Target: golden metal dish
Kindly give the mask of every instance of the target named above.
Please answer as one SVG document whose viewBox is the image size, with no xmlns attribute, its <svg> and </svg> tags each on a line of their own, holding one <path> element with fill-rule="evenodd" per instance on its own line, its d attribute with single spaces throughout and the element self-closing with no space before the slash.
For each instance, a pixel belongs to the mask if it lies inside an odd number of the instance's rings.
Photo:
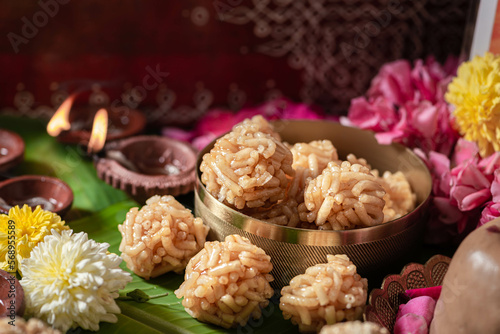
<svg viewBox="0 0 500 334">
<path fill-rule="evenodd" d="M 327 231 L 309 230 L 280 226 L 261 221 L 241 213 L 221 203 L 209 193 L 201 182 L 199 168 L 203 155 L 213 147 L 213 143 L 209 145 L 198 155 L 197 166 L 197 177 L 195 189 L 195 214 L 200 217 L 211 227 L 210 238 L 222 240 L 228 235 L 236 233 L 248 238 L 251 242 L 265 250 L 270 257 L 274 267 L 272 273 L 275 278 L 274 287 L 279 288 L 288 284 L 291 278 L 305 272 L 306 268 L 316 264 L 326 262 L 326 254 L 347 254 L 356 265 L 360 274 L 365 275 L 403 256 L 421 241 L 425 215 L 432 184 L 430 173 L 422 161 L 408 149 L 399 144 L 385 145 L 378 144 L 372 132 L 343 126 L 338 123 L 323 121 L 283 121 L 273 122 L 275 129 L 280 133 L 282 140 L 291 143 L 328 139 L 334 144 L 341 159 L 350 153 L 366 159 L 372 166 L 380 171 L 403 171 L 417 197 L 417 206 L 415 210 L 396 220 L 377 226 L 352 230 L 338 231 Z"/>
<path fill-rule="evenodd" d="M 403 294 L 406 290 L 431 287 L 442 285 L 443 280 L 449 266 L 451 259 L 443 255 L 436 255 L 427 261 L 425 265 L 415 263 L 411 263 L 405 266 L 399 275 L 390 275 L 385 278 L 380 289 L 373 289 L 370 294 L 369 301 L 364 314 L 365 321 L 371 321 L 385 327 L 392 333 L 400 305 L 407 302 Z"/>
</svg>

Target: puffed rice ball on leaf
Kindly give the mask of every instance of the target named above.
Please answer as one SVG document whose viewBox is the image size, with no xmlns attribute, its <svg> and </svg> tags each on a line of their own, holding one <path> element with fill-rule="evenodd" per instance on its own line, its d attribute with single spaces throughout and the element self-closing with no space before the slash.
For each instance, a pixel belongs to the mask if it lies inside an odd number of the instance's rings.
<svg viewBox="0 0 500 334">
<path fill-rule="evenodd" d="M 368 167 L 358 164 L 352 164 L 344 160 L 340 165 L 336 162 L 331 162 L 317 178 L 310 180 L 304 194 L 304 203 L 299 205 L 299 215 L 301 220 L 315 223 L 321 229 L 343 230 L 377 225 L 382 223 L 384 218 L 383 210 L 385 203 L 383 199 L 385 191 Z"/>
<path fill-rule="evenodd" d="M 62 334 L 61 331 L 52 328 L 42 321 L 35 318 L 30 318 L 27 322 L 21 317 L 16 317 L 13 319 L 10 317 L 4 317 L 0 319 L 0 333 L 5 334 Z"/>
<path fill-rule="evenodd" d="M 362 315 L 367 298 L 367 280 L 356 273 L 356 267 L 346 255 L 327 255 L 327 263 L 318 264 L 308 268 L 305 273 L 295 277 L 290 281 L 290 285 L 283 287 L 281 291 L 280 308 L 285 319 L 290 319 L 294 325 L 298 325 L 300 332 L 318 332 L 324 326 L 347 320 L 351 321 L 359 319 Z"/>
<path fill-rule="evenodd" d="M 232 206 L 238 209 L 261 207 L 275 203 L 284 198 L 288 184 L 287 176 L 293 176 L 294 172 L 292 165 L 293 157 L 291 151 L 273 134 L 271 125 L 261 117 L 256 119 L 255 117 L 235 126 L 232 131 L 217 140 L 210 152 L 205 154 L 200 166 L 201 180 L 209 192 L 221 202 Z"/>
<path fill-rule="evenodd" d="M 181 273 L 184 269 L 191 257 L 203 248 L 209 229 L 203 222 L 201 218 L 195 218 L 189 209 L 187 209 L 172 196 L 168 195 L 161 197 L 157 195 L 147 200 L 145 205 L 141 209 L 133 208 L 127 213 L 125 222 L 117 227 L 123 236 L 119 249 L 122 253 L 121 256 L 126 263 L 128 268 L 138 275 L 147 279 L 158 276 L 170 271 Z"/>
<path fill-rule="evenodd" d="M 319 334 L 389 334 L 389 332 L 386 328 L 382 327 L 375 323 L 371 322 L 351 321 L 347 321 L 349 322 L 337 323 L 338 324 L 324 326 L 321 330 Z"/>
<path fill-rule="evenodd" d="M 178 299 L 184 297 L 182 304 L 191 316 L 201 321 L 210 323 L 227 328 L 236 327 L 240 325 L 244 327 L 250 317 L 257 319 L 261 317 L 261 309 L 267 307 L 269 299 L 273 296 L 274 292 L 269 283 L 274 279 L 270 273 L 273 267 L 270 261 L 270 257 L 260 248 L 252 244 L 249 240 L 238 235 L 231 235 L 226 237 L 224 242 L 207 242 L 202 250 L 190 260 L 186 268 L 185 280 L 175 293 Z"/>
</svg>

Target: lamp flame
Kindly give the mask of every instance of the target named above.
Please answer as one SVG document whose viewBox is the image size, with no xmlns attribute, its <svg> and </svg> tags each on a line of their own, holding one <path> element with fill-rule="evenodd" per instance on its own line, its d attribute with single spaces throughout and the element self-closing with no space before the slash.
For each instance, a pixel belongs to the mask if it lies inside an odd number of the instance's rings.
<svg viewBox="0 0 500 334">
<path fill-rule="evenodd" d="M 101 150 L 104 146 L 106 140 L 108 124 L 108 114 L 105 108 L 101 108 L 96 114 L 94 118 L 92 130 L 88 146 L 87 153 L 95 153 Z"/>
<path fill-rule="evenodd" d="M 76 94 L 72 94 L 63 102 L 54 114 L 47 126 L 47 131 L 49 135 L 53 136 L 57 136 L 64 130 L 68 130 L 72 127 L 69 121 L 69 114 L 73 103 L 76 97 Z"/>
</svg>

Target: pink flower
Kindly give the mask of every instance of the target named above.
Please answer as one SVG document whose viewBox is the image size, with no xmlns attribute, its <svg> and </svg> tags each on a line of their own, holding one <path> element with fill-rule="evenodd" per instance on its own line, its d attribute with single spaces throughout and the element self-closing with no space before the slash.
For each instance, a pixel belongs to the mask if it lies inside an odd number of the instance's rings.
<svg viewBox="0 0 500 334">
<path fill-rule="evenodd" d="M 494 178 L 491 184 L 490 190 L 492 195 L 492 200 L 486 204 L 486 206 L 483 210 L 481 216 L 478 226 L 480 226 L 500 216 L 500 169 L 494 170 Z"/>
<path fill-rule="evenodd" d="M 493 175 L 499 168 L 500 170 L 500 152 L 496 152 L 491 155 L 485 158 L 484 158 L 479 162 L 478 167 L 482 170 L 485 175 Z"/>
<path fill-rule="evenodd" d="M 254 108 L 248 108 L 235 112 L 229 110 L 215 109 L 209 111 L 198 121 L 193 130 L 189 131 L 176 128 L 163 128 L 163 135 L 177 139 L 191 142 L 194 147 L 201 150 L 212 141 L 223 134 L 230 131 L 235 124 L 259 114 L 270 120 L 277 119 L 323 119 L 327 117 L 321 112 L 305 104 L 297 104 L 283 98 L 267 102 Z"/>
<path fill-rule="evenodd" d="M 438 66 L 430 67 L 425 66 L 423 61 L 420 59 L 415 62 L 415 66 L 411 72 L 411 78 L 419 94 L 419 99 L 427 100 L 432 102 L 436 102 L 436 98 L 438 89 L 438 84 L 440 80 L 444 79 L 445 75 L 443 71 Z"/>
<path fill-rule="evenodd" d="M 415 92 L 411 80 L 411 64 L 406 60 L 399 60 L 383 65 L 381 68 L 377 76 L 372 81 L 371 86 L 368 92 L 368 96 L 374 98 L 379 97 L 383 97 L 390 103 L 397 105 L 402 105 L 408 101 L 413 100 Z"/>
<path fill-rule="evenodd" d="M 381 97 L 376 98 L 372 101 L 368 101 L 363 97 L 359 97 L 352 100 L 348 115 L 348 118 L 341 118 L 341 123 L 348 125 L 353 125 L 362 129 L 371 130 L 376 132 L 387 131 L 393 128 L 397 121 L 396 112 L 392 104 L 385 99 Z"/>
<path fill-rule="evenodd" d="M 447 89 L 447 86 L 449 82 L 455 74 L 458 66 L 458 62 L 457 58 L 452 56 L 448 58 L 446 62 L 443 66 L 436 61 L 434 57 L 430 56 L 424 61 L 420 60 L 416 60 L 414 67 L 411 73 L 412 82 L 418 91 L 419 99 L 427 100 L 435 103 L 440 102 L 444 102 L 444 95 Z"/>
<path fill-rule="evenodd" d="M 196 149 L 200 151 L 202 150 L 209 144 L 218 137 L 218 136 L 212 133 L 207 133 L 207 134 L 195 137 L 191 142 L 191 143 Z"/>
<path fill-rule="evenodd" d="M 449 198 L 445 197 L 434 197 L 433 203 L 439 212 L 439 221 L 445 224 L 455 224 L 459 222 L 464 216 L 463 212 L 455 205 L 452 202 Z"/>
<path fill-rule="evenodd" d="M 398 142 L 411 148 L 420 147 L 424 152 L 435 151 L 449 155 L 459 135 L 453 126 L 450 107 L 444 100 L 444 94 L 450 75 L 449 70 L 437 63 L 434 58 L 430 57 L 425 61 L 417 60 L 413 69 L 408 61 L 400 60 L 384 65 L 378 74 L 373 80 L 366 98 L 360 97 L 352 100 L 347 119 L 341 118 L 343 124 L 355 126 L 374 131 L 379 144 L 387 144 Z"/>
<path fill-rule="evenodd" d="M 171 127 L 164 127 L 162 131 L 163 136 L 164 136 L 178 140 L 188 142 L 190 141 L 192 137 L 192 133 L 189 131 L 184 130 L 179 128 Z"/>
<path fill-rule="evenodd" d="M 456 201 L 458 208 L 462 211 L 468 211 L 481 206 L 491 198 L 490 186 L 491 182 L 482 172 L 478 167 L 477 162 L 477 158 L 472 158 L 455 167 L 451 171 L 453 183 L 450 193 L 450 198 Z"/>
<path fill-rule="evenodd" d="M 212 134 L 216 136 L 219 136 L 231 130 L 234 125 L 240 121 L 246 118 L 250 118 L 258 114 L 258 110 L 243 110 L 239 113 L 235 113 L 228 110 L 214 109 L 207 112 L 197 123 L 195 128 L 195 132 L 196 136 L 200 136 L 208 134 Z"/>
<path fill-rule="evenodd" d="M 479 149 L 476 143 L 468 141 L 462 138 L 459 138 L 456 144 L 453 154 L 453 160 L 455 164 L 459 165 L 472 158 L 478 156 Z"/>
<path fill-rule="evenodd" d="M 500 202 L 489 201 L 486 205 L 481 214 L 481 217 L 478 224 L 478 227 L 483 225 L 490 221 L 499 217 L 500 217 Z"/>
</svg>

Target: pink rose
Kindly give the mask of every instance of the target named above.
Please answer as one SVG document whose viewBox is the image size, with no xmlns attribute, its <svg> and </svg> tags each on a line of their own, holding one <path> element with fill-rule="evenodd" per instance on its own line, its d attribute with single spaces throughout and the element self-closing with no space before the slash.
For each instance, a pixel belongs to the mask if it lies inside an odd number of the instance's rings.
<svg viewBox="0 0 500 334">
<path fill-rule="evenodd" d="M 210 133 L 208 133 L 197 137 L 193 139 L 191 143 L 196 149 L 200 151 L 202 150 L 209 144 L 219 136 L 214 135 L 216 134 Z"/>
<path fill-rule="evenodd" d="M 453 183 L 450 193 L 451 199 L 455 200 L 459 209 L 463 211 L 468 211 L 479 207 L 491 198 L 490 186 L 491 182 L 482 172 L 477 165 L 477 159 L 472 158 L 455 167 L 451 171 Z"/>
<path fill-rule="evenodd" d="M 440 214 L 439 215 L 439 219 L 442 223 L 447 224 L 455 224 L 462 220 L 464 216 L 463 212 L 447 197 L 436 197 L 433 199 L 433 203 L 438 210 Z"/>
<path fill-rule="evenodd" d="M 193 134 L 191 131 L 187 131 L 179 128 L 171 127 L 164 127 L 162 131 L 163 136 L 186 142 L 189 142 L 193 136 Z"/>
<path fill-rule="evenodd" d="M 450 168 L 450 162 L 447 156 L 437 152 L 431 151 L 429 154 L 429 161 L 432 167 L 433 187 L 433 194 L 437 196 L 441 195 L 449 197 L 452 183 Z"/>
<path fill-rule="evenodd" d="M 437 98 L 436 97 L 438 89 L 438 84 L 440 80 L 444 79 L 444 72 L 439 68 L 438 70 L 437 66 L 431 67 L 425 66 L 423 60 L 419 59 L 415 63 L 413 70 L 411 72 L 411 77 L 412 81 L 416 88 L 419 95 L 419 99 L 423 100 L 427 100 L 431 102 L 436 102 Z"/>
<path fill-rule="evenodd" d="M 219 136 L 231 130 L 233 126 L 237 123 L 240 118 L 252 117 L 257 114 L 257 111 L 250 111 L 246 110 L 241 113 L 243 114 L 238 114 L 232 111 L 226 110 L 214 109 L 207 112 L 197 123 L 195 129 L 196 136 L 204 135 L 210 133 Z"/>
<path fill-rule="evenodd" d="M 479 162 L 478 167 L 482 170 L 485 175 L 493 175 L 499 168 L 500 170 L 500 152 L 496 152 L 494 153 L 488 157 L 484 158 Z"/>
<path fill-rule="evenodd" d="M 411 81 L 411 64 L 406 60 L 399 60 L 383 65 L 376 77 L 372 80 L 370 88 L 367 96 L 375 98 L 381 96 L 385 98 L 390 103 L 398 105 L 402 105 L 408 101 L 413 100 L 414 96 L 414 90 Z"/>
<path fill-rule="evenodd" d="M 500 216 L 500 169 L 494 170 L 494 178 L 491 184 L 490 190 L 492 195 L 492 201 L 488 202 L 483 210 L 481 214 L 481 218 L 479 222 L 478 227 Z"/>
<path fill-rule="evenodd" d="M 486 205 L 481 214 L 481 216 L 480 220 L 478 224 L 478 227 L 483 225 L 490 221 L 499 217 L 500 217 L 500 202 L 489 201 Z"/>
<path fill-rule="evenodd" d="M 462 138 L 459 138 L 456 144 L 453 154 L 453 160 L 457 166 L 472 158 L 478 156 L 479 150 L 477 144 L 473 142 L 468 141 Z"/>
<path fill-rule="evenodd" d="M 348 118 L 341 118 L 341 123 L 348 125 L 353 125 L 362 129 L 371 130 L 376 132 L 385 131 L 389 131 L 397 122 L 396 113 L 392 104 L 380 96 L 369 102 L 363 97 L 359 97 L 352 100 L 351 103 L 348 114 Z"/>
<path fill-rule="evenodd" d="M 327 117 L 321 112 L 305 104 L 297 104 L 283 98 L 279 98 L 265 103 L 254 108 L 248 108 L 235 112 L 229 110 L 215 109 L 209 111 L 198 121 L 193 130 L 189 131 L 177 128 L 172 128 L 168 127 L 163 129 L 163 134 L 170 137 L 191 142 L 194 147 L 201 150 L 214 139 L 231 130 L 234 125 L 246 119 L 259 114 L 270 120 L 277 119 L 323 119 Z"/>
</svg>

